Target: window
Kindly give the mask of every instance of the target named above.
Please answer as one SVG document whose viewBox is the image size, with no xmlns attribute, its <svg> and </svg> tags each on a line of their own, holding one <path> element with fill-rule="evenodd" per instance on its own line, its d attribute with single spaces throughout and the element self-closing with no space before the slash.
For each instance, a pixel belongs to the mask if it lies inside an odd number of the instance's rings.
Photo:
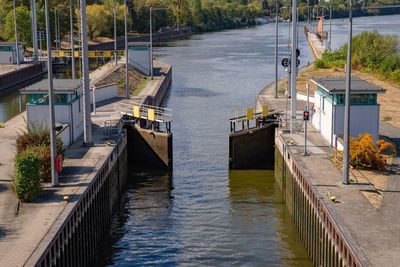
<svg viewBox="0 0 400 267">
<path fill-rule="evenodd" d="M 354 94 L 352 95 L 351 96 L 351 104 L 356 105 L 376 105 L 377 103 L 377 94 Z M 345 105 L 345 95 L 343 94 L 340 94 L 336 95 L 336 105 Z"/>
<path fill-rule="evenodd" d="M 325 97 L 322 97 L 321 111 L 324 112 L 325 110 Z"/>
</svg>

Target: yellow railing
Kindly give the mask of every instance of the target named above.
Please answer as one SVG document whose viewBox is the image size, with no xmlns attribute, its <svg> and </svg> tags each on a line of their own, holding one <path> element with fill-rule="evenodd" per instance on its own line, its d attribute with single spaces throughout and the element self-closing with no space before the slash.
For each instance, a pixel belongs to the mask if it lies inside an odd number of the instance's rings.
<svg viewBox="0 0 400 267">
<path fill-rule="evenodd" d="M 88 51 L 88 57 L 91 58 L 113 58 L 114 56 L 114 51 L 110 50 L 98 50 L 94 51 Z M 56 58 L 60 57 L 61 58 L 70 58 L 72 54 L 70 50 L 54 50 L 56 51 L 52 51 L 52 57 Z M 117 50 L 117 56 L 122 57 L 120 56 L 124 56 L 125 52 L 124 50 Z M 80 51 L 74 51 L 74 56 L 76 57 L 80 57 L 82 56 L 82 52 Z"/>
</svg>

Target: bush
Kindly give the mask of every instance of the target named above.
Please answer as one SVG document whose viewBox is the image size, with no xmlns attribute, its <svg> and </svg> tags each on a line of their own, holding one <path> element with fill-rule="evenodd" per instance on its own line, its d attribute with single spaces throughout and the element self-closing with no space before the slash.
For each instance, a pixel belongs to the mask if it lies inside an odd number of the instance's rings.
<svg viewBox="0 0 400 267">
<path fill-rule="evenodd" d="M 13 187 L 19 199 L 24 202 L 31 202 L 39 193 L 41 189 L 41 185 L 39 176 L 40 162 L 38 156 L 34 154 L 32 150 L 27 150 L 17 155 L 15 161 L 15 177 L 13 183 Z"/>
<path fill-rule="evenodd" d="M 383 140 L 378 140 L 375 144 L 371 134 L 363 134 L 356 138 L 350 138 L 350 165 L 354 167 L 367 167 L 381 170 L 386 168 L 386 163 L 384 154 L 389 155 L 395 154 L 396 150 L 395 146 L 393 144 Z"/>
<path fill-rule="evenodd" d="M 31 150 L 38 158 L 40 162 L 39 175 L 40 181 L 43 182 L 51 182 L 51 151 L 49 146 L 47 145 L 43 145 L 32 147 L 28 150 Z"/>
<path fill-rule="evenodd" d="M 16 141 L 17 153 L 20 153 L 31 147 L 45 145 L 50 146 L 50 134 L 49 130 L 45 127 L 41 126 L 31 126 L 28 132 L 25 132 L 18 134 Z M 56 141 L 57 153 L 63 155 L 64 155 L 63 143 L 61 139 L 57 137 Z"/>
</svg>

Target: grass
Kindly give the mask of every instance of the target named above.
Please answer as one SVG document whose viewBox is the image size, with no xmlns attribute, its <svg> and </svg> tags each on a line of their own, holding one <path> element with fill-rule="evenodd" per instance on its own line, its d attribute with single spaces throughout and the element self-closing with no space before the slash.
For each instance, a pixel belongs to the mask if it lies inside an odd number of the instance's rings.
<svg viewBox="0 0 400 267">
<path fill-rule="evenodd" d="M 136 96 L 146 87 L 149 82 L 149 81 L 145 76 L 138 84 L 135 89 L 131 92 L 131 96 Z"/>
</svg>

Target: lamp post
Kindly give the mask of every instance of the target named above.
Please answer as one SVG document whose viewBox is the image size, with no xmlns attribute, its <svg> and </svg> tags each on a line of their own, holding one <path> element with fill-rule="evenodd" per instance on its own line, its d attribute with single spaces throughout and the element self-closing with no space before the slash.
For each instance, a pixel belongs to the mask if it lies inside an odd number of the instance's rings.
<svg viewBox="0 0 400 267">
<path fill-rule="evenodd" d="M 127 26 L 127 4 L 126 0 L 124 0 L 124 18 L 125 42 L 125 56 L 126 60 L 125 71 L 125 82 L 126 88 L 125 86 L 126 92 L 126 98 L 129 99 L 130 99 L 129 88 L 129 66 L 128 59 L 129 61 L 128 52 L 128 38 L 127 31 L 128 33 Z"/>
<path fill-rule="evenodd" d="M 17 65 L 19 66 L 20 64 L 19 53 L 18 36 L 17 26 L 16 11 L 16 0 L 13 0 L 13 9 L 14 25 L 15 38 L 16 54 Z"/>
<path fill-rule="evenodd" d="M 153 11 L 161 10 L 165 10 L 167 8 L 158 8 L 150 7 L 150 26 L 149 24 L 150 32 L 150 63 L 151 79 L 153 80 L 154 75 L 153 72 L 153 28 L 152 15 Z"/>
<path fill-rule="evenodd" d="M 115 64 L 116 66 L 118 61 L 117 56 L 117 34 L 116 17 L 116 0 L 114 0 L 113 3 L 114 4 L 113 8 L 113 12 L 114 28 L 114 54 Z"/>
<path fill-rule="evenodd" d="M 291 82 L 290 80 L 291 86 L 291 134 L 296 133 L 296 116 L 297 108 L 296 97 L 297 92 L 296 87 L 297 65 L 296 59 L 297 49 L 297 0 L 293 0 L 292 3 L 292 36 L 291 59 Z"/>
<path fill-rule="evenodd" d="M 36 0 L 31 0 L 31 7 L 32 25 L 32 38 L 34 54 L 34 61 L 37 62 L 38 60 L 38 38 L 37 27 L 36 8 Z"/>
<path fill-rule="evenodd" d="M 81 25 L 81 36 L 82 58 L 82 73 L 83 95 L 83 105 L 84 121 L 83 119 L 84 125 L 84 139 L 83 146 L 93 146 L 92 135 L 91 115 L 90 104 L 90 92 L 89 69 L 88 51 L 87 32 L 86 7 L 86 0 L 80 0 Z"/>
<path fill-rule="evenodd" d="M 276 8 L 276 14 L 275 33 L 275 98 L 278 98 L 278 36 L 279 32 L 278 31 L 278 21 L 279 5 L 279 1 L 277 0 L 275 0 Z"/>
<path fill-rule="evenodd" d="M 73 79 L 77 78 L 75 77 L 76 69 L 75 64 L 74 45 L 74 37 L 73 12 L 73 0 L 70 0 L 70 38 L 71 58 L 72 75 L 72 79 Z"/>
<path fill-rule="evenodd" d="M 59 186 L 58 174 L 55 169 L 55 161 L 57 156 L 56 143 L 55 119 L 54 104 L 53 83 L 51 55 L 51 34 L 49 14 L 48 1 L 49 0 L 45 0 L 45 14 L 46 30 L 47 54 L 47 60 L 48 82 L 49 107 L 50 117 L 50 138 L 51 160 L 51 182 L 52 186 Z"/>
<path fill-rule="evenodd" d="M 350 129 L 350 109 L 351 75 L 352 65 L 351 67 L 352 57 L 352 11 L 353 13 L 352 6 L 352 0 L 349 0 L 349 26 L 348 45 L 347 52 L 346 75 L 346 83 L 345 100 L 344 133 L 344 137 L 343 160 L 343 184 L 349 184 L 349 157 L 350 151 L 349 147 Z"/>
</svg>

